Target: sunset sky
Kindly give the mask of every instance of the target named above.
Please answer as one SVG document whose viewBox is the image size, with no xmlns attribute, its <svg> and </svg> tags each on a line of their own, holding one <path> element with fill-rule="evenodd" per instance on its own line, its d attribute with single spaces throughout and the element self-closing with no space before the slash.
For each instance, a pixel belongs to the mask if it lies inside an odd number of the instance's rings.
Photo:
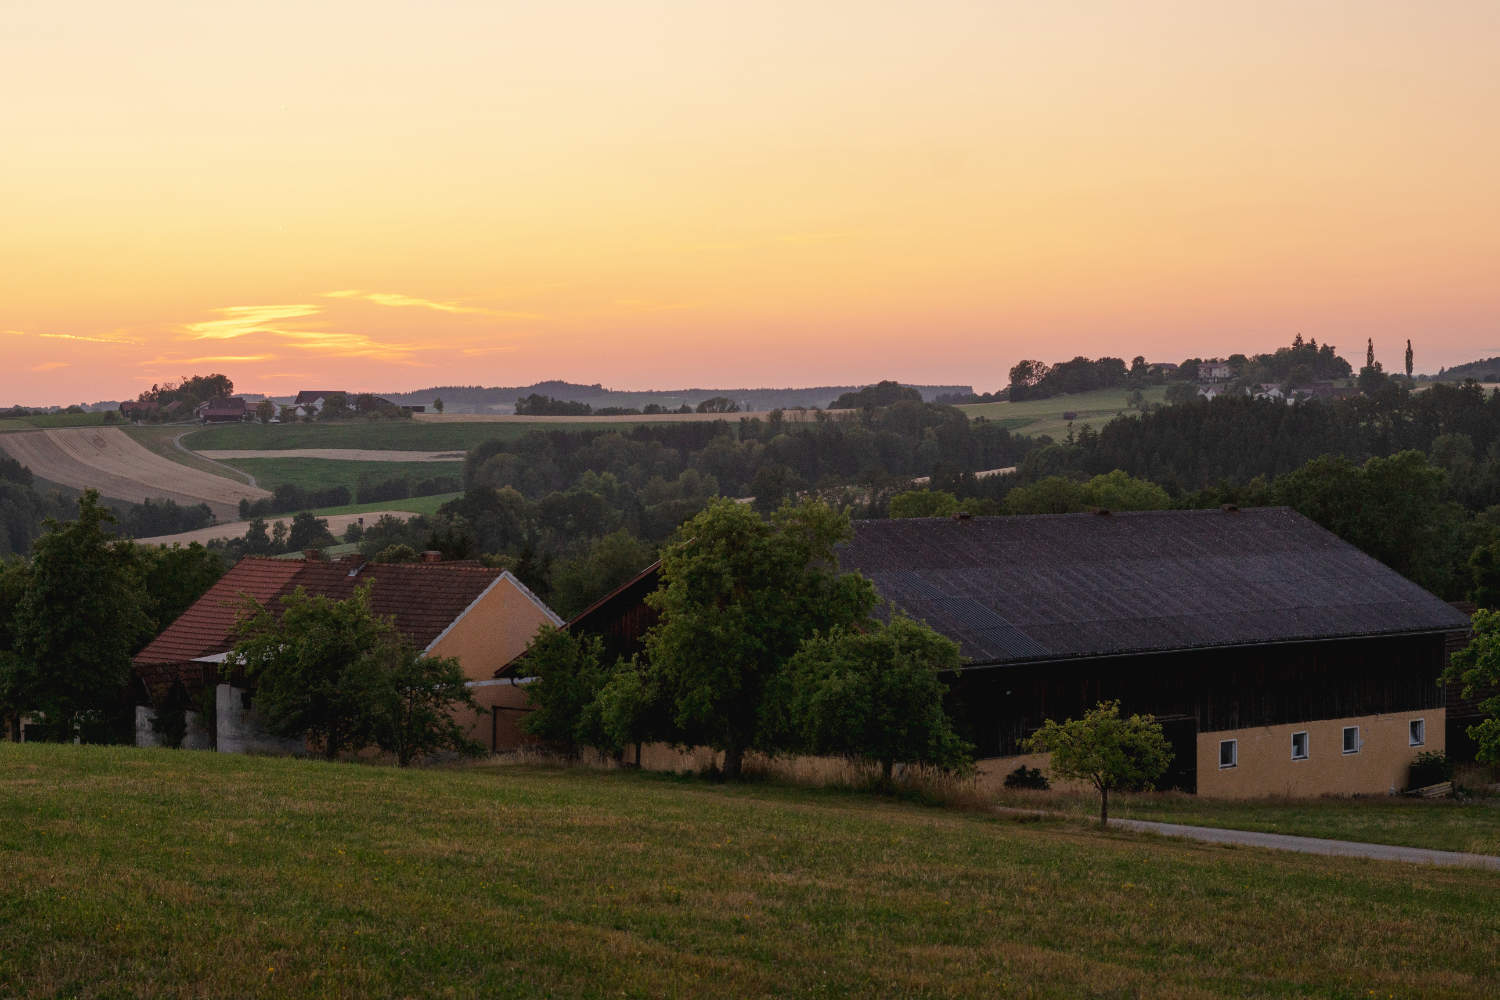
<svg viewBox="0 0 1500 1000">
<path fill-rule="evenodd" d="M 1412 338 L 1420 371 L 1500 352 L 1500 2 L 1093 2 L 590 0 L 438 2 L 0 0 L 0 406 L 119 399 L 178 375 L 224 371 L 244 390 L 284 393 L 305 386 L 379 390 L 561 378 L 625 388 L 850 383 L 886 378 L 998 388 L 1017 359 L 1109 354 L 1167 360 L 1274 349 L 1300 331 L 1359 361 L 1367 335 L 1392 369 Z"/>
</svg>

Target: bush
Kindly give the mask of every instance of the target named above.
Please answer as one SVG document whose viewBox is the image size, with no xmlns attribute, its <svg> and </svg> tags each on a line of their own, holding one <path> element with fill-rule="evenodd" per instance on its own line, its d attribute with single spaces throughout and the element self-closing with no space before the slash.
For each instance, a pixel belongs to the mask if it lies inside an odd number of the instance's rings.
<svg viewBox="0 0 1500 1000">
<path fill-rule="evenodd" d="M 1029 768 L 1024 765 L 1020 765 L 1013 771 L 1006 775 L 1003 787 L 1010 788 L 1048 790 L 1051 783 L 1039 768 Z"/>
<path fill-rule="evenodd" d="M 1443 752 L 1422 752 L 1415 757 L 1410 766 L 1408 788 L 1416 789 L 1450 780 L 1453 776 L 1453 765 Z"/>
</svg>

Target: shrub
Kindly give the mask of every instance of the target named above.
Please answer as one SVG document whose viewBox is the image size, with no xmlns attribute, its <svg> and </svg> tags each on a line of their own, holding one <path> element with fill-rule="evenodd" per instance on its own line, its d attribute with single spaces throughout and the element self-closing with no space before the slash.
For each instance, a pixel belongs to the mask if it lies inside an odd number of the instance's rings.
<svg viewBox="0 0 1500 1000">
<path fill-rule="evenodd" d="M 1443 752 L 1424 752 L 1417 755 L 1410 764 L 1408 788 L 1420 788 L 1450 780 L 1453 776 L 1453 765 Z"/>
<path fill-rule="evenodd" d="M 1042 771 L 1038 768 L 1029 768 L 1024 765 L 1020 765 L 1013 771 L 1007 774 L 1004 780 L 1004 787 L 1011 788 L 1046 790 L 1050 789 L 1050 782 Z"/>
</svg>

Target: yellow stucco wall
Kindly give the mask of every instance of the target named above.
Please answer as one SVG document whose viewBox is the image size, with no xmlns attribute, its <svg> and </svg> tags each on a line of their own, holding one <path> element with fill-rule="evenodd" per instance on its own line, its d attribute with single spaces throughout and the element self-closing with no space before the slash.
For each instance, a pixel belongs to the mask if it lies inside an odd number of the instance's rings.
<svg viewBox="0 0 1500 1000">
<path fill-rule="evenodd" d="M 1369 716 L 1198 734 L 1197 743 L 1198 794 L 1226 798 L 1344 794 L 1383 794 L 1406 787 L 1409 764 L 1418 753 L 1445 751 L 1445 710 L 1424 709 L 1405 713 Z M 1219 767 L 1220 741 L 1238 740 L 1238 763 L 1233 767 Z M 1307 760 L 1291 759 L 1292 733 L 1307 731 L 1309 743 Z M 1361 745 L 1357 753 L 1343 754 L 1343 728 L 1358 725 Z M 1425 721 L 1425 745 L 1410 746 L 1409 723 L 1417 718 Z"/>
<path fill-rule="evenodd" d="M 523 652 L 542 624 L 555 622 L 508 576 L 503 577 L 445 634 L 431 648 L 428 655 L 454 657 L 460 661 L 466 678 L 474 682 L 492 682 L 494 672 Z M 483 712 L 461 709 L 455 716 L 471 738 L 490 750 L 512 748 L 524 741 L 516 725 L 526 701 L 523 686 L 482 683 L 470 689 Z"/>
<path fill-rule="evenodd" d="M 504 576 L 428 651 L 431 656 L 456 657 L 462 663 L 465 675 L 470 680 L 489 680 L 495 671 L 522 653 L 542 624 L 552 622 L 545 612 L 520 589 L 510 577 Z"/>
</svg>

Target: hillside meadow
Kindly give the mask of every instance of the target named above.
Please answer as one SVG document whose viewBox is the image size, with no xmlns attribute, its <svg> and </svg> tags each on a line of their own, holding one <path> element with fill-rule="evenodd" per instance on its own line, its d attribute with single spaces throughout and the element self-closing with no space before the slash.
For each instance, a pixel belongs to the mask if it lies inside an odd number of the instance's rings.
<svg viewBox="0 0 1500 1000">
<path fill-rule="evenodd" d="M 1064 413 L 1075 413 L 1073 424 L 1075 430 L 1087 423 L 1097 430 L 1116 416 L 1131 412 L 1128 399 L 1128 389 L 1122 387 L 1015 402 L 1005 401 L 962 405 L 958 408 L 972 418 L 981 417 L 1002 423 L 1007 429 L 1034 436 L 1046 434 L 1060 440 L 1066 433 L 1069 421 L 1064 417 Z M 1164 403 L 1165 388 L 1160 386 L 1142 388 L 1144 402 L 1151 404 Z"/>
<path fill-rule="evenodd" d="M 1026 822 L 839 791 L 766 784 L 719 785 L 696 778 L 494 764 L 416 770 L 162 750 L 2 744 L 0 764 L 0 995 L 25 997 L 442 996 L 463 997 L 990 997 L 1476 997 L 1490 994 L 1500 972 L 1497 874 L 1226 848 L 1095 830 L 1075 821 Z"/>
<path fill-rule="evenodd" d="M 533 430 L 554 430 L 621 429 L 621 424 L 559 423 L 539 419 L 533 422 L 519 421 L 430 422 L 426 421 L 338 421 L 273 425 L 253 423 L 215 425 L 192 431 L 183 438 L 184 445 L 195 451 L 222 450 L 252 450 L 344 449 L 435 451 L 465 451 L 485 441 L 496 439 L 516 439 Z"/>
</svg>

